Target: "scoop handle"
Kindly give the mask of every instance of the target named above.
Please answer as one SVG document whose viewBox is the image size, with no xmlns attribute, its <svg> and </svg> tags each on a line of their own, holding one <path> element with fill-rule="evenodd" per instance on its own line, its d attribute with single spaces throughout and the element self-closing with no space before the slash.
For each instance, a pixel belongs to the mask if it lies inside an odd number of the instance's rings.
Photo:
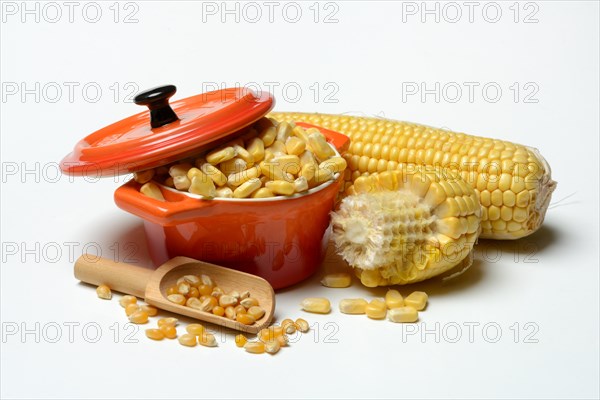
<svg viewBox="0 0 600 400">
<path fill-rule="evenodd" d="M 84 254 L 76 260 L 74 267 L 74 274 L 76 278 L 83 282 L 98 285 L 105 284 L 115 291 L 133 295 L 140 298 L 144 298 L 145 294 L 146 286 L 151 276 L 154 271 L 146 268 L 125 263 L 118 262 L 88 254 Z"/>
</svg>

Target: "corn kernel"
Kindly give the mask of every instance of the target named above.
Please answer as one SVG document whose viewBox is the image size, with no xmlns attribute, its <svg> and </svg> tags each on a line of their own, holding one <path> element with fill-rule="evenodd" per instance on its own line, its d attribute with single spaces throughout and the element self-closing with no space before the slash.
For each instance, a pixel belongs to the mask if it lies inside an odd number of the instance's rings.
<svg viewBox="0 0 600 400">
<path fill-rule="evenodd" d="M 339 306 L 341 312 L 347 314 L 364 314 L 368 303 L 367 301 L 361 298 L 355 298 L 351 299 L 344 299 L 340 301 Z"/>
<path fill-rule="evenodd" d="M 218 305 L 218 300 L 211 296 L 202 301 L 200 308 L 203 311 L 207 312 L 211 312 L 214 307 Z"/>
<path fill-rule="evenodd" d="M 247 312 L 246 308 L 240 304 L 239 304 L 233 308 L 236 314 L 246 314 Z"/>
<path fill-rule="evenodd" d="M 257 178 L 253 178 L 243 183 L 234 190 L 233 195 L 234 198 L 246 198 L 251 195 L 254 191 L 259 189 L 263 183 Z"/>
<path fill-rule="evenodd" d="M 216 196 L 216 188 L 213 181 L 206 175 L 205 174 L 201 175 L 196 175 L 192 178 L 191 183 L 189 187 L 189 192 L 195 194 L 203 196 L 208 198 L 212 198 Z"/>
<path fill-rule="evenodd" d="M 319 169 L 329 169 L 332 174 L 340 173 L 344 171 L 347 167 L 347 163 L 345 159 L 339 156 L 335 156 L 328 159 L 319 164 Z"/>
<path fill-rule="evenodd" d="M 189 297 L 186 301 L 185 305 L 188 307 L 193 308 L 197 310 L 202 310 L 202 301 L 195 297 Z"/>
<path fill-rule="evenodd" d="M 159 327 L 168 326 L 175 326 L 178 324 L 178 320 L 177 318 L 169 317 L 167 318 L 162 318 L 157 321 L 157 323 Z"/>
<path fill-rule="evenodd" d="M 199 336 L 205 333 L 205 328 L 204 326 L 200 324 L 195 323 L 193 324 L 189 324 L 186 328 L 187 333 L 192 335 Z"/>
<path fill-rule="evenodd" d="M 185 296 L 188 295 L 191 286 L 190 284 L 186 282 L 181 282 L 177 287 L 177 289 L 178 293 Z"/>
<path fill-rule="evenodd" d="M 260 305 L 257 299 L 250 297 L 248 298 L 246 298 L 240 301 L 240 303 L 244 308 L 248 309 L 251 307 Z"/>
<path fill-rule="evenodd" d="M 191 287 L 188 294 L 188 297 L 194 298 L 198 298 L 200 295 L 199 291 L 197 287 Z"/>
<path fill-rule="evenodd" d="M 249 152 L 243 147 L 237 144 L 233 146 L 235 151 L 236 151 L 238 157 L 245 161 L 248 167 L 251 167 L 254 163 L 255 161 L 253 155 Z"/>
<path fill-rule="evenodd" d="M 179 294 L 176 285 L 175 285 L 168 287 L 166 294 L 167 292 L 167 296 L 170 295 L 175 294 Z"/>
<path fill-rule="evenodd" d="M 162 340 L 166 337 L 165 336 L 164 332 L 160 329 L 147 329 L 145 332 L 147 337 L 154 340 Z"/>
<path fill-rule="evenodd" d="M 293 320 L 289 319 L 285 319 L 281 322 L 281 326 L 285 333 L 290 334 L 294 334 L 296 331 L 297 330 L 296 325 Z"/>
<path fill-rule="evenodd" d="M 295 322 L 297 328 L 300 332 L 305 333 L 309 331 L 309 325 L 307 321 L 301 318 L 297 318 Z"/>
<path fill-rule="evenodd" d="M 183 175 L 181 176 L 177 176 L 173 177 L 173 183 L 176 189 L 183 191 L 187 191 L 190 187 L 191 183 L 191 181 L 187 176 Z"/>
<path fill-rule="evenodd" d="M 265 310 L 262 308 L 258 306 L 253 306 L 248 309 L 247 314 L 254 318 L 255 320 L 259 320 L 261 318 L 265 315 Z"/>
<path fill-rule="evenodd" d="M 233 190 L 230 188 L 226 186 L 222 187 L 220 187 L 216 189 L 216 196 L 214 197 L 227 198 L 233 198 Z"/>
<path fill-rule="evenodd" d="M 240 300 L 241 300 L 251 297 L 251 295 L 249 291 L 245 291 L 240 294 Z"/>
<path fill-rule="evenodd" d="M 350 274 L 346 273 L 333 273 L 327 275 L 320 281 L 323 286 L 334 288 L 343 288 L 351 286 L 352 280 Z"/>
<path fill-rule="evenodd" d="M 140 311 L 140 307 L 138 304 L 134 303 L 130 304 L 128 304 L 125 308 L 125 312 L 127 316 L 129 316 L 134 313 L 138 311 Z"/>
<path fill-rule="evenodd" d="M 216 299 L 217 299 L 225 294 L 221 288 L 218 286 L 211 290 L 210 295 Z"/>
<path fill-rule="evenodd" d="M 255 163 L 259 162 L 263 160 L 265 155 L 264 142 L 260 138 L 256 137 L 248 141 L 247 148 L 248 152 L 252 155 Z"/>
<path fill-rule="evenodd" d="M 218 186 L 224 186 L 227 182 L 227 178 L 218 168 L 213 165 L 209 163 L 205 163 L 200 167 L 200 171 L 213 180 L 214 184 Z M 197 174 L 198 169 L 192 168 L 188 173 L 188 177 L 191 181 L 192 177 Z"/>
<path fill-rule="evenodd" d="M 225 308 L 225 317 L 229 319 L 235 320 L 236 319 L 236 315 L 235 308 L 232 306 L 228 306 L 230 307 Z"/>
<path fill-rule="evenodd" d="M 164 197 L 159 187 L 155 183 L 151 182 L 148 182 L 141 186 L 140 191 L 143 194 L 148 197 L 161 201 L 165 201 Z"/>
<path fill-rule="evenodd" d="M 276 339 L 280 344 L 281 347 L 287 346 L 289 342 L 287 335 L 283 335 L 276 337 Z"/>
<path fill-rule="evenodd" d="M 239 334 L 235 336 L 235 343 L 237 347 L 243 347 L 248 341 L 246 337 L 242 334 Z"/>
<path fill-rule="evenodd" d="M 186 176 L 188 171 L 193 167 L 190 163 L 182 163 L 171 166 L 169 169 L 169 175 L 174 178 L 174 177 L 179 176 Z"/>
<path fill-rule="evenodd" d="M 96 290 L 97 296 L 102 299 L 110 300 L 112 297 L 112 293 L 110 289 L 107 285 L 101 285 L 96 288 Z"/>
<path fill-rule="evenodd" d="M 140 310 L 135 312 L 128 317 L 130 322 L 134 323 L 135 324 L 144 324 L 148 322 L 148 314 L 145 312 Z"/>
<path fill-rule="evenodd" d="M 416 310 L 419 311 L 423 310 L 426 306 L 428 301 L 428 295 L 424 292 L 420 291 L 416 291 L 407 296 L 404 300 L 404 305 L 412 307 Z"/>
<path fill-rule="evenodd" d="M 242 314 L 238 313 L 236 316 L 236 321 L 246 325 L 251 325 L 255 323 L 255 319 L 249 314 Z"/>
<path fill-rule="evenodd" d="M 258 178 L 262 174 L 262 170 L 259 166 L 255 166 L 245 170 L 230 174 L 227 179 L 227 183 L 231 186 L 237 187 L 253 178 Z"/>
<path fill-rule="evenodd" d="M 181 305 L 183 305 L 186 303 L 186 299 L 183 295 L 179 294 L 175 294 L 171 295 L 168 295 L 167 298 L 170 302 Z"/>
<path fill-rule="evenodd" d="M 418 319 L 418 311 L 412 307 L 406 306 L 404 307 L 400 307 L 389 310 L 388 315 L 388 319 L 393 322 L 405 323 L 416 322 Z"/>
<path fill-rule="evenodd" d="M 285 142 L 286 149 L 288 154 L 300 156 L 305 150 L 306 148 L 306 143 L 301 139 L 295 136 L 292 136 L 287 138 Z"/>
<path fill-rule="evenodd" d="M 244 346 L 244 348 L 247 352 L 257 354 L 261 354 L 265 352 L 265 345 L 263 342 L 257 341 L 255 342 L 247 342 Z"/>
<path fill-rule="evenodd" d="M 198 286 L 202 284 L 201 278 L 196 275 L 192 275 L 190 274 L 182 277 L 183 280 L 188 283 L 193 287 L 197 288 Z M 179 281 L 179 279 L 177 283 L 181 283 Z"/>
<path fill-rule="evenodd" d="M 153 178 L 155 174 L 155 170 L 153 169 L 149 169 L 147 170 L 134 172 L 133 177 L 134 175 L 134 179 L 137 183 L 144 184 L 148 182 Z"/>
<path fill-rule="evenodd" d="M 265 343 L 265 352 L 271 354 L 275 354 L 280 350 L 281 346 L 281 345 L 279 341 L 275 339 L 276 340 L 272 340 Z"/>
<path fill-rule="evenodd" d="M 248 164 L 242 158 L 236 158 L 226 161 L 218 165 L 220 169 L 226 176 L 239 172 L 243 171 L 249 168 Z"/>
<path fill-rule="evenodd" d="M 176 329 L 174 325 L 163 325 L 158 328 L 162 331 L 163 331 L 165 337 L 169 339 L 173 339 L 177 337 L 177 333 Z"/>
<path fill-rule="evenodd" d="M 213 291 L 214 290 L 212 286 L 201 284 L 202 285 L 198 286 L 198 290 L 200 294 L 201 295 L 211 295 Z M 217 296 L 212 295 L 215 297 Z"/>
<path fill-rule="evenodd" d="M 219 148 L 214 150 L 210 152 L 206 155 L 206 161 L 211 164 L 214 165 L 233 159 L 237 155 L 233 147 L 226 147 L 224 148 Z"/>
<path fill-rule="evenodd" d="M 119 304 L 124 308 L 129 304 L 133 304 L 137 303 L 137 298 L 134 296 L 129 295 L 125 295 L 119 300 Z"/>
<path fill-rule="evenodd" d="M 178 339 L 179 343 L 184 346 L 193 347 L 197 345 L 197 340 L 196 336 L 189 334 L 182 334 Z"/>
<path fill-rule="evenodd" d="M 218 301 L 220 306 L 225 308 L 231 306 L 235 306 L 238 302 L 238 301 L 235 297 L 228 295 L 221 295 Z"/>
<path fill-rule="evenodd" d="M 215 315 L 220 316 L 224 316 L 225 312 L 225 310 L 223 307 L 219 306 L 215 306 L 212 310 L 212 313 Z"/>
<path fill-rule="evenodd" d="M 374 299 L 365 307 L 365 312 L 369 318 L 374 319 L 381 319 L 385 318 L 387 311 L 387 307 L 383 299 Z"/>
<path fill-rule="evenodd" d="M 261 188 L 252 193 L 251 197 L 254 198 L 265 198 L 274 197 L 275 195 L 272 191 L 268 189 L 263 187 L 264 188 Z"/>
<path fill-rule="evenodd" d="M 313 130 L 312 128 L 308 130 L 307 129 L 309 144 L 314 154 L 320 161 L 324 161 L 331 157 L 335 155 L 335 153 L 326 141 L 324 137 L 317 129 Z"/>
<path fill-rule="evenodd" d="M 388 290 L 385 296 L 385 302 L 388 309 L 392 309 L 402 307 L 404 306 L 404 300 L 401 294 L 396 290 Z"/>
<path fill-rule="evenodd" d="M 307 298 L 302 301 L 301 305 L 303 310 L 309 312 L 326 314 L 330 312 L 331 308 L 329 300 L 325 298 Z"/>
<path fill-rule="evenodd" d="M 203 346 L 210 347 L 217 347 L 218 345 L 217 341 L 214 335 L 210 333 L 205 333 L 198 337 L 198 343 Z"/>
<path fill-rule="evenodd" d="M 271 146 L 273 142 L 274 142 L 277 135 L 277 129 L 273 126 L 271 126 L 266 129 L 259 134 L 259 138 L 263 141 L 265 147 Z"/>
</svg>

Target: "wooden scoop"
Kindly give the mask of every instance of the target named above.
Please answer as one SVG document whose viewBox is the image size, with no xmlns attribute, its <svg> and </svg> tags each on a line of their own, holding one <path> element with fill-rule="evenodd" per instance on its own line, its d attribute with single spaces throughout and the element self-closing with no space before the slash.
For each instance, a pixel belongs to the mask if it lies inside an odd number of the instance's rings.
<svg viewBox="0 0 600 400">
<path fill-rule="evenodd" d="M 113 290 L 143 298 L 148 304 L 164 310 L 234 329 L 254 334 L 267 327 L 273 318 L 275 303 L 274 291 L 271 285 L 264 279 L 254 275 L 185 257 L 176 257 L 170 260 L 155 270 L 118 262 L 92 255 L 84 254 L 75 262 L 74 273 L 76 278 L 83 282 L 98 285 L 105 284 Z M 167 289 L 175 284 L 178 279 L 185 275 L 202 275 L 209 275 L 226 294 L 235 290 L 239 292 L 250 291 L 252 297 L 257 299 L 261 308 L 265 309 L 265 315 L 253 325 L 245 325 L 230 319 L 170 302 L 167 298 Z"/>
</svg>

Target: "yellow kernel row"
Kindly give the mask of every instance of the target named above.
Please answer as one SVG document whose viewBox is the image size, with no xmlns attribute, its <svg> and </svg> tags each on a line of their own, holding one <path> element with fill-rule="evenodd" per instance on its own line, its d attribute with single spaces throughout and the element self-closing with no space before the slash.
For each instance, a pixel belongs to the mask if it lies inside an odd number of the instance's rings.
<svg viewBox="0 0 600 400">
<path fill-rule="evenodd" d="M 246 134 L 206 153 L 165 166 L 134 173 L 134 180 L 142 185 L 140 190 L 144 195 L 161 201 L 165 200 L 158 183 L 180 190 L 210 198 L 262 198 L 278 196 L 289 196 L 306 191 L 332 179 L 347 168 L 347 161 L 342 157 L 337 155 L 317 128 L 305 129 L 290 122 L 277 122 L 264 117 L 255 123 Z"/>
</svg>

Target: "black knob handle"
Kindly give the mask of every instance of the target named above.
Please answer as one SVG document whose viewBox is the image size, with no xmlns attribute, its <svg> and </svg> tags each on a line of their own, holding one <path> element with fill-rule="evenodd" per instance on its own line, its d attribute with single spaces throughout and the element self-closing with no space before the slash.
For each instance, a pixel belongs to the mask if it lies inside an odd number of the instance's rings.
<svg viewBox="0 0 600 400">
<path fill-rule="evenodd" d="M 134 99 L 135 104 L 140 105 L 144 105 L 148 107 L 150 111 L 151 123 L 151 128 L 157 128 L 175 121 L 179 119 L 169 104 L 169 98 L 173 96 L 176 92 L 176 87 L 173 85 L 166 85 L 153 88 L 137 94 Z"/>
</svg>

